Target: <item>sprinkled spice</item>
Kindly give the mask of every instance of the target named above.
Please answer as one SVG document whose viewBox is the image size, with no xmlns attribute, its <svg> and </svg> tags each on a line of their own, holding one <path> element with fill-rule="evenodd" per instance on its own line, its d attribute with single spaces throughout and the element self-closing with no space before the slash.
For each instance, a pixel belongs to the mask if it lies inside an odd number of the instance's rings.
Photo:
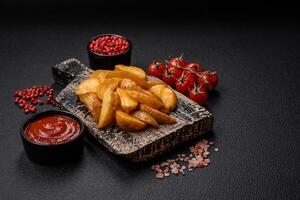
<svg viewBox="0 0 300 200">
<path fill-rule="evenodd" d="M 200 168 L 208 166 L 211 162 L 212 161 L 208 158 L 209 152 L 208 150 L 210 146 L 214 145 L 214 142 L 203 139 L 202 140 L 198 142 L 195 146 L 190 147 L 190 152 L 192 152 L 188 155 L 184 154 L 177 154 L 177 157 L 174 159 L 170 159 L 163 163 L 154 165 L 150 168 L 156 173 L 156 178 L 159 179 L 163 179 L 164 177 L 168 177 L 171 173 L 175 175 L 185 175 L 187 170 L 188 172 L 192 171 L 193 169 Z M 217 148 L 215 148 L 215 152 Z"/>
<path fill-rule="evenodd" d="M 35 86 L 21 90 L 15 92 L 15 103 L 18 106 L 23 109 L 26 114 L 31 112 L 34 113 L 36 112 L 36 105 L 42 105 L 46 102 L 55 106 L 57 105 L 57 103 L 54 98 L 54 89 L 46 85 L 43 85 L 39 86 Z M 47 100 L 43 100 L 40 98 L 44 96 L 45 95 L 47 96 Z"/>
</svg>

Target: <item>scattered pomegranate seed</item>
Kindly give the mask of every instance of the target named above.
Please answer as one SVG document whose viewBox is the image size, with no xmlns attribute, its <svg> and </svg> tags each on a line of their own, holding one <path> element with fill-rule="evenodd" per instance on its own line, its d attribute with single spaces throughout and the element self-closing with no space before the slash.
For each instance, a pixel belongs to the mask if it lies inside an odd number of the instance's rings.
<svg viewBox="0 0 300 200">
<path fill-rule="evenodd" d="M 47 97 L 47 102 L 55 106 L 57 105 L 57 103 L 54 98 L 54 89 L 50 87 L 45 85 L 37 86 L 34 85 L 32 88 L 28 88 L 21 90 L 15 92 L 15 102 L 20 108 L 24 109 L 24 111 L 26 114 L 31 112 L 34 113 L 36 112 L 36 106 L 34 105 L 40 104 L 40 105 L 44 104 L 44 101 L 40 99 L 37 99 L 40 97 L 38 96 L 43 97 L 45 94 Z"/>
<path fill-rule="evenodd" d="M 191 153 L 187 155 L 185 154 L 177 154 L 177 157 L 174 159 L 168 159 L 167 161 L 152 166 L 151 169 L 156 172 L 156 178 L 159 179 L 163 179 L 164 177 L 168 177 L 171 173 L 175 175 L 180 175 L 178 174 L 184 175 L 186 174 L 186 170 L 190 172 L 194 169 L 196 168 L 200 168 L 208 166 L 211 162 L 209 158 L 208 160 L 209 152 L 208 150 L 211 145 L 214 145 L 214 142 L 210 141 L 210 142 L 204 139 L 201 140 L 193 146 L 189 148 Z M 215 148 L 215 152 L 217 148 Z"/>
</svg>

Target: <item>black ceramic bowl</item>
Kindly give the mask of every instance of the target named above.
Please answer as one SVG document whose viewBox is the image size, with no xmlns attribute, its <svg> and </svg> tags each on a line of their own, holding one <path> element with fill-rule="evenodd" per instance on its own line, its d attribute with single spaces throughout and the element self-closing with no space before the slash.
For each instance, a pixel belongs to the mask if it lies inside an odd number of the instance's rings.
<svg viewBox="0 0 300 200">
<path fill-rule="evenodd" d="M 87 47 L 90 68 L 95 70 L 100 69 L 102 69 L 113 70 L 115 65 L 120 64 L 126 65 L 130 65 L 131 61 L 132 44 L 130 40 L 123 36 L 115 34 L 101 34 L 94 37 L 88 42 Z M 117 36 L 122 38 L 128 41 L 129 45 L 127 50 L 124 52 L 119 54 L 113 55 L 109 55 L 99 54 L 91 51 L 89 47 L 91 42 L 99 37 L 104 36 L 110 36 L 112 35 Z"/>
<path fill-rule="evenodd" d="M 21 127 L 20 132 L 24 148 L 25 151 L 29 160 L 42 164 L 60 164 L 69 163 L 74 161 L 79 160 L 82 154 L 83 146 L 83 136 L 85 129 L 83 122 L 79 118 L 72 114 L 68 112 L 53 110 L 49 110 L 47 111 L 41 112 L 34 115 L 27 120 L 25 122 Z M 80 127 L 80 131 L 79 134 L 69 141 L 64 143 L 56 144 L 40 144 L 32 141 L 27 138 L 25 134 L 25 130 L 30 123 L 40 118 L 49 116 L 53 116 L 55 115 L 60 115 L 64 116 L 69 117 L 77 121 Z"/>
</svg>

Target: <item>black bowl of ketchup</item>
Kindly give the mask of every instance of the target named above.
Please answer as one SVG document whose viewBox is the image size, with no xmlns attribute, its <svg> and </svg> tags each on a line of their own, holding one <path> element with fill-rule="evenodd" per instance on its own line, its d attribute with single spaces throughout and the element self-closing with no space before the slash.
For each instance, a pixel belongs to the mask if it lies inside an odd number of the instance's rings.
<svg viewBox="0 0 300 200">
<path fill-rule="evenodd" d="M 25 151 L 29 160 L 42 164 L 60 164 L 69 163 L 74 161 L 79 160 L 82 154 L 83 146 L 83 136 L 85 129 L 83 122 L 79 118 L 72 114 L 68 112 L 55 110 L 49 110 L 47 111 L 41 112 L 34 115 L 27 120 L 25 122 L 21 127 L 20 133 Z"/>
</svg>

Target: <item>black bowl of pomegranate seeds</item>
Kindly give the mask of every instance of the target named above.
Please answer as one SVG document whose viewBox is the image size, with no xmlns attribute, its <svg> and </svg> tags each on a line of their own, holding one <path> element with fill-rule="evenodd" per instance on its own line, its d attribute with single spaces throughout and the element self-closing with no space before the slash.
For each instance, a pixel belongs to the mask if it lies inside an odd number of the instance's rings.
<svg viewBox="0 0 300 200">
<path fill-rule="evenodd" d="M 90 68 L 95 69 L 106 69 L 110 70 L 114 69 L 114 66 L 118 64 L 130 65 L 132 46 L 130 40 L 121 35 L 113 34 L 102 34 L 94 37 L 88 42 L 87 47 L 89 60 Z"/>
</svg>

